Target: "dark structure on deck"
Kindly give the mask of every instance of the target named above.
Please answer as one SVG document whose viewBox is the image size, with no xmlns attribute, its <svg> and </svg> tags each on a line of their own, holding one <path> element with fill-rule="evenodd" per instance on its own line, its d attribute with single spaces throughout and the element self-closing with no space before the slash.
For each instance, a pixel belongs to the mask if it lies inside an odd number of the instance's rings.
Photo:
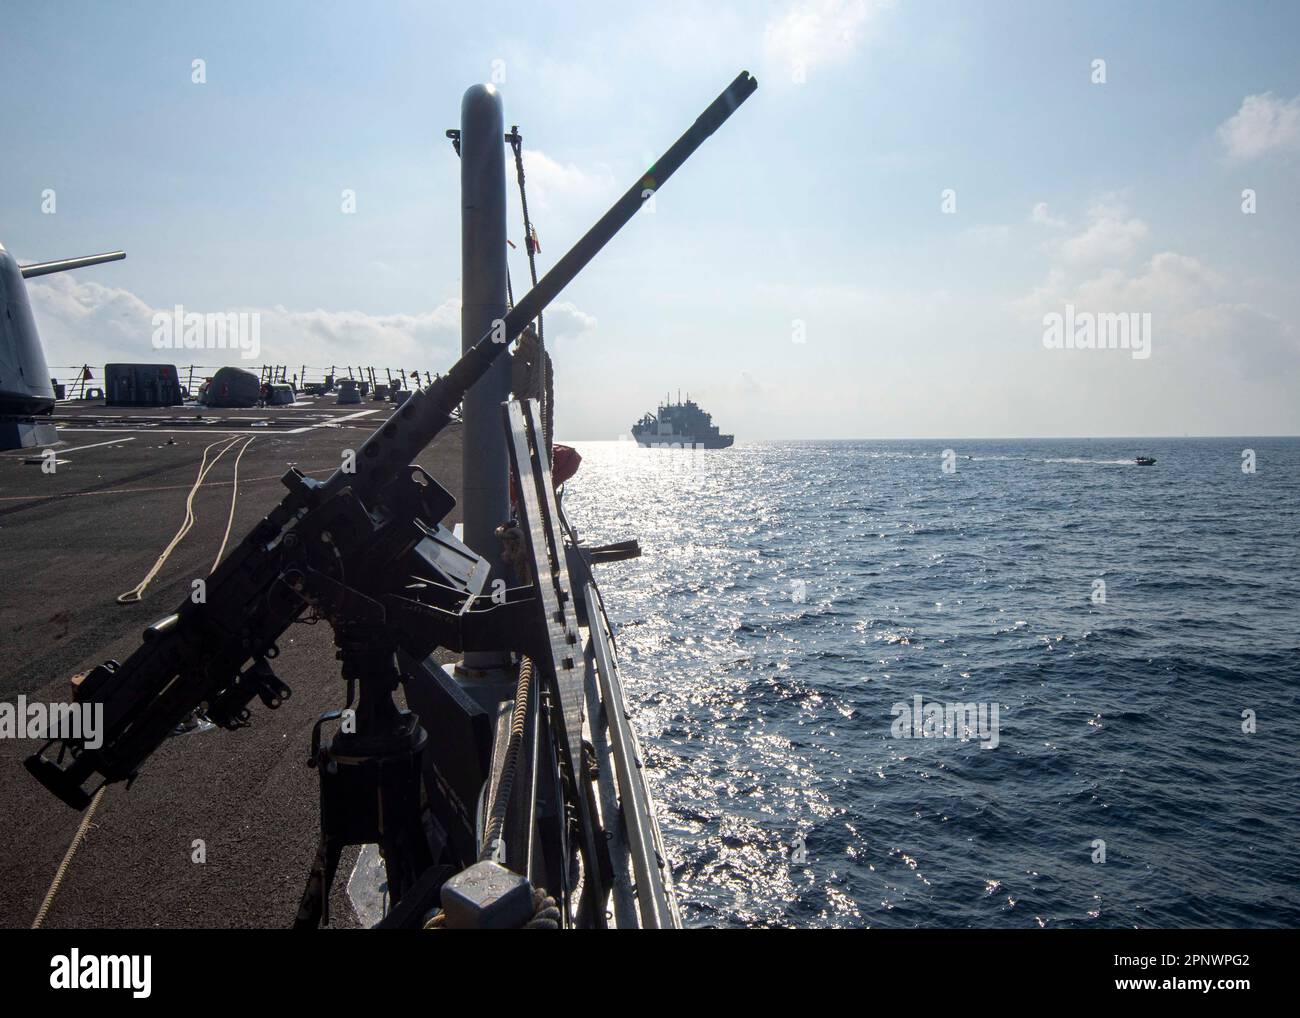
<svg viewBox="0 0 1300 1018">
<path fill-rule="evenodd" d="M 111 363 L 104 366 L 105 405 L 110 406 L 131 406 L 162 407 L 183 405 L 184 401 L 176 367 L 170 364 L 143 364 Z"/>
</svg>

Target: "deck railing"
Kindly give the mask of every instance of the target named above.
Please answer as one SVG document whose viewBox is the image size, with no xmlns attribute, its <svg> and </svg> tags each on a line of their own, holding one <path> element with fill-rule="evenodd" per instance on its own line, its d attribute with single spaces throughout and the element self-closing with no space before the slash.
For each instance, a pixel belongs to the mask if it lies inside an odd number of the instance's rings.
<svg viewBox="0 0 1300 1018">
<path fill-rule="evenodd" d="M 258 374 L 261 382 L 282 382 L 291 384 L 297 392 L 311 385 L 326 385 L 331 378 L 335 383 L 347 378 L 370 383 L 372 390 L 375 384 L 387 385 L 390 390 L 396 386 L 408 388 L 430 385 L 438 374 L 426 370 L 354 365 L 311 366 L 307 365 L 241 365 L 235 366 Z M 49 367 L 54 385 L 63 387 L 63 399 L 84 399 L 90 391 L 104 389 L 104 364 Z M 202 383 L 213 376 L 222 365 L 176 365 L 180 384 L 192 398 Z"/>
</svg>

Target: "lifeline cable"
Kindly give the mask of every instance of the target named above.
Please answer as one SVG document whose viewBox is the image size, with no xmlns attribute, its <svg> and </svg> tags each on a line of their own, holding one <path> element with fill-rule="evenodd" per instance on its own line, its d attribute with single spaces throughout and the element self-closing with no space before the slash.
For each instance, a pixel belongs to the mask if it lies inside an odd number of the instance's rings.
<svg viewBox="0 0 1300 1018">
<path fill-rule="evenodd" d="M 537 362 L 534 368 L 533 387 L 541 407 L 544 438 L 547 454 L 548 463 L 552 462 L 553 424 L 553 382 L 550 361 L 545 348 L 543 314 L 539 311 L 537 318 Z M 522 138 L 516 125 L 507 137 L 512 149 L 515 160 L 523 221 L 525 249 L 527 254 L 532 285 L 536 287 L 538 280 L 536 261 L 536 253 L 540 248 L 536 231 L 528 211 L 522 150 Z"/>
</svg>

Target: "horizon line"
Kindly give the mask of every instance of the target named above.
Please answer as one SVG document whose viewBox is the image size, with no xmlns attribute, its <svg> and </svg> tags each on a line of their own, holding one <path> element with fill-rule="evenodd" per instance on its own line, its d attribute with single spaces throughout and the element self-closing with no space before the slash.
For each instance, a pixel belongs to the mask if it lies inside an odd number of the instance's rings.
<svg viewBox="0 0 1300 1018">
<path fill-rule="evenodd" d="M 1043 436 L 988 436 L 928 438 L 924 437 L 812 437 L 748 439 L 750 443 L 771 442 L 942 442 L 946 441 L 969 442 L 1030 441 L 1167 441 L 1222 439 L 1300 439 L 1300 434 L 1244 434 L 1129 435 L 1103 436 L 1065 435 Z M 636 444 L 631 437 L 626 435 L 615 438 L 573 438 L 557 436 L 556 441 L 569 442 L 606 442 Z"/>
</svg>

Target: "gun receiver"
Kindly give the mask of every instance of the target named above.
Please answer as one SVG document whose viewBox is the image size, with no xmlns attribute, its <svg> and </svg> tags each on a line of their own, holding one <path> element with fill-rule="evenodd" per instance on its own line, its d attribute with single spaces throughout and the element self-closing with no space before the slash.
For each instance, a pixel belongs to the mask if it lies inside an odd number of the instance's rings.
<svg viewBox="0 0 1300 1018">
<path fill-rule="evenodd" d="M 144 761 L 191 712 L 202 707 L 212 720 L 228 728 L 246 725 L 253 696 L 272 709 L 291 693 L 271 669 L 281 634 L 310 607 L 331 619 L 362 618 L 391 632 L 391 641 L 422 657 L 439 644 L 457 649 L 500 634 L 509 626 L 486 624 L 482 616 L 499 614 L 503 624 L 523 615 L 518 598 L 487 612 L 473 610 L 482 571 L 469 568 L 458 580 L 420 554 L 421 543 L 435 539 L 455 551 L 457 543 L 438 523 L 454 505 L 454 498 L 411 462 L 447 424 L 466 393 L 503 351 L 633 216 L 641 206 L 758 86 L 749 73 L 743 71 L 661 158 L 606 212 L 513 309 L 428 388 L 416 392 L 358 448 L 354 472 L 340 469 L 322 483 L 291 470 L 282 478 L 290 492 L 207 577 L 205 603 L 187 602 L 145 631 L 141 645 L 121 664 L 109 660 L 85 675 L 76 687 L 76 699 L 104 704 L 103 742 L 97 749 L 86 748 L 84 739 L 62 739 L 56 760 L 45 756 L 53 741 L 25 760 L 28 770 L 65 803 L 83 809 L 91 798 L 84 785 L 98 773 L 105 783 L 133 779 Z M 446 581 L 432 606 L 402 596 L 391 578 L 430 568 Z M 410 612 L 421 608 L 431 620 L 427 634 L 419 634 Z M 477 557 L 460 546 L 469 561 Z"/>
</svg>

